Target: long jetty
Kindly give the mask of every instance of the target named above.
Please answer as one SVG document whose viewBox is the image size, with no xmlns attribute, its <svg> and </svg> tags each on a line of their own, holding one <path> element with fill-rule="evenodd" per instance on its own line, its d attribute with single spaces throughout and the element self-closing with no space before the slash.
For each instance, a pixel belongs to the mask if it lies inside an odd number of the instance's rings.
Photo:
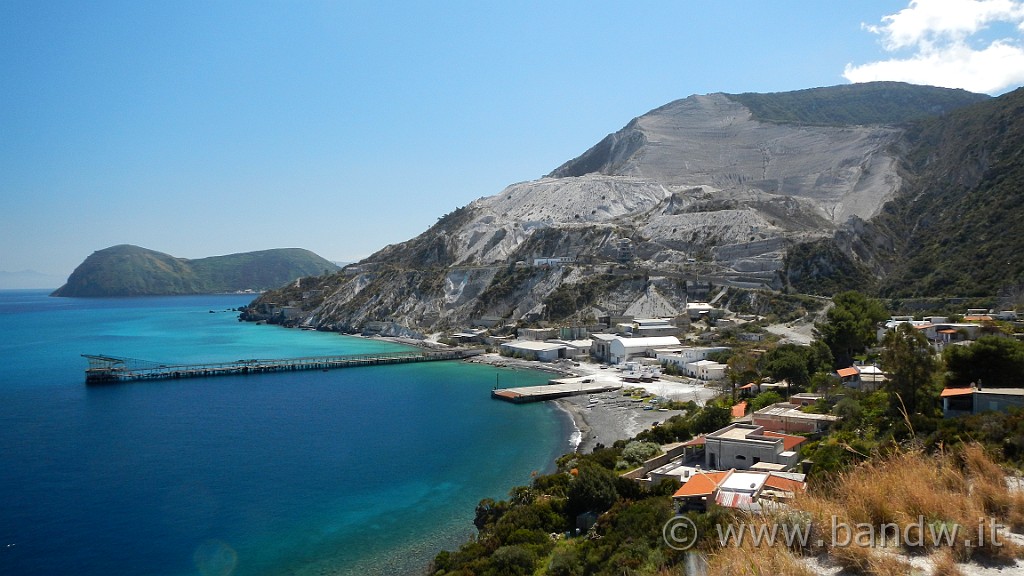
<svg viewBox="0 0 1024 576">
<path fill-rule="evenodd" d="M 100 355 L 81 354 L 90 363 L 85 372 L 87 384 L 113 383 L 146 380 L 175 379 L 311 370 L 328 370 L 341 368 L 463 359 L 481 354 L 481 349 L 459 349 L 457 350 L 433 351 L 420 350 L 397 352 L 276 359 L 253 359 L 214 363 L 186 364 L 167 364 L 137 359 Z"/>
</svg>

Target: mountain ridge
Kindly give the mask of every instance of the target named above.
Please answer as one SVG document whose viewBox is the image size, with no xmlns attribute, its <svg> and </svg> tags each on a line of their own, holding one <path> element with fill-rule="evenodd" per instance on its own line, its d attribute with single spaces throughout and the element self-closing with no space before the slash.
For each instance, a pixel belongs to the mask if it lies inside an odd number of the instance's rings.
<svg viewBox="0 0 1024 576">
<path fill-rule="evenodd" d="M 483 197 L 443 217 L 427 231 L 403 243 L 388 246 L 342 274 L 324 280 L 321 287 L 329 295 L 305 312 L 302 323 L 350 331 L 370 321 L 387 321 L 418 331 L 464 325 L 484 315 L 512 321 L 567 320 L 580 321 L 637 308 L 645 300 L 670 311 L 684 309 L 691 287 L 709 282 L 744 288 L 820 292 L 855 287 L 874 289 L 902 265 L 892 250 L 904 245 L 906 231 L 884 218 L 910 185 L 922 180 L 921 170 L 907 155 L 923 155 L 917 134 L 926 118 L 942 124 L 958 111 L 992 102 L 992 98 L 962 91 L 893 83 L 876 83 L 762 95 L 695 95 L 666 104 L 636 118 L 539 180 L 517 183 L 492 196 Z M 585 294 L 571 318 L 563 317 L 566 288 Z M 516 272 L 546 257 L 559 257 L 566 265 L 532 267 L 531 272 Z"/>
</svg>

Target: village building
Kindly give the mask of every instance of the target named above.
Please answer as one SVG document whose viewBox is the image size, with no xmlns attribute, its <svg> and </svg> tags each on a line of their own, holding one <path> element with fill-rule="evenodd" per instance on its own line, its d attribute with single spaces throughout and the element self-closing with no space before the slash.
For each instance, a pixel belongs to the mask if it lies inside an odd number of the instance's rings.
<svg viewBox="0 0 1024 576">
<path fill-rule="evenodd" d="M 705 467 L 710 470 L 737 469 L 746 469 L 761 462 L 784 465 L 787 470 L 797 465 L 799 457 L 794 450 L 805 438 L 766 430 L 764 426 L 740 423 L 733 423 L 726 427 L 705 436 Z"/>
<path fill-rule="evenodd" d="M 673 346 L 680 346 L 680 341 L 674 336 L 624 338 L 619 336 L 611 340 L 609 346 L 609 361 L 614 364 L 622 363 L 637 357 L 646 357 L 658 349 Z"/>
<path fill-rule="evenodd" d="M 887 377 L 881 369 L 873 365 L 858 365 L 840 369 L 835 372 L 843 384 L 852 388 L 856 388 L 867 391 L 874 391 L 881 387 Z"/>
<path fill-rule="evenodd" d="M 665 365 L 672 364 L 684 371 L 687 364 L 707 359 L 708 355 L 714 353 L 728 351 L 729 347 L 719 346 L 707 346 L 703 347 L 690 347 L 664 348 L 656 351 L 656 357 L 658 361 Z"/>
<path fill-rule="evenodd" d="M 1024 407 L 1024 388 L 991 388 L 964 387 L 960 388 L 946 388 L 941 392 L 940 397 L 943 402 L 943 417 L 952 417 L 989 412 L 999 412 L 1011 409 Z"/>
<path fill-rule="evenodd" d="M 751 419 L 753 425 L 762 426 L 765 430 L 784 433 L 813 434 L 825 431 L 840 418 L 832 415 L 803 412 L 798 404 L 781 402 L 771 405 L 754 412 Z"/>
<path fill-rule="evenodd" d="M 700 360 L 695 362 L 691 362 L 684 365 L 684 372 L 691 377 L 706 381 L 719 380 L 724 378 L 728 367 L 727 365 L 709 360 Z"/>
<path fill-rule="evenodd" d="M 691 476 L 672 496 L 678 511 L 691 510 L 706 511 L 712 504 L 724 507 L 759 512 L 774 503 L 791 500 L 806 490 L 805 476 L 801 474 L 784 473 L 768 471 L 748 471 L 731 470 L 719 472 L 705 472 L 699 471 Z"/>
</svg>

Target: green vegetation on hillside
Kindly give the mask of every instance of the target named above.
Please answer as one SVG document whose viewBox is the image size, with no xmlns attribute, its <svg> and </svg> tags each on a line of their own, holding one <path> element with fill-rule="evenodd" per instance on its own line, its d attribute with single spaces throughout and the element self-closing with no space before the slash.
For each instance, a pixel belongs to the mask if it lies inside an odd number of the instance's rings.
<svg viewBox="0 0 1024 576">
<path fill-rule="evenodd" d="M 1019 153 L 1024 147 L 1024 88 L 1012 93 L 915 125 L 908 136 L 913 147 L 908 154 L 906 184 L 896 199 L 874 220 L 899 242 L 902 263 L 883 282 L 881 293 L 889 297 L 990 296 L 1024 284 L 1024 261 L 1018 256 L 1024 252 L 1024 224 L 1017 216 L 1024 199 L 1024 157 Z"/>
<path fill-rule="evenodd" d="M 942 114 L 954 109 L 989 99 L 988 96 L 958 90 L 914 85 L 896 82 L 872 82 L 767 94 L 747 93 L 725 95 L 750 109 L 755 119 L 765 122 L 828 125 L 898 124 L 923 117 Z"/>
<path fill-rule="evenodd" d="M 303 276 L 316 276 L 336 270 L 337 266 L 307 250 L 299 249 L 276 249 L 189 260 L 131 245 L 119 245 L 94 252 L 72 273 L 66 284 L 54 292 L 52 296 L 79 297 L 100 297 L 199 294 L 276 288 Z"/>
</svg>

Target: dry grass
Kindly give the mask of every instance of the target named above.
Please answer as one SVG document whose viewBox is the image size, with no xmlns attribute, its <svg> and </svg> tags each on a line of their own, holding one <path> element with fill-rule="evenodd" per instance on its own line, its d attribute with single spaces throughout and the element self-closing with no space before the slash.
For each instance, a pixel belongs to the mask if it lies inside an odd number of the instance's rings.
<svg viewBox="0 0 1024 576">
<path fill-rule="evenodd" d="M 937 551 L 931 558 L 933 566 L 931 576 L 964 576 L 963 572 L 958 565 L 952 550 L 945 548 Z"/>
<path fill-rule="evenodd" d="M 777 546 L 755 548 L 748 543 L 741 547 L 726 547 L 718 550 L 710 555 L 708 573 L 723 576 L 815 576 L 814 572 L 789 550 L 785 547 Z"/>
<path fill-rule="evenodd" d="M 792 507 L 810 516 L 814 529 L 806 547 L 795 547 L 796 553 L 825 554 L 835 563 L 853 573 L 882 575 L 910 573 L 910 566 L 901 555 L 935 554 L 935 574 L 953 575 L 961 573 L 955 562 L 975 560 L 991 564 L 1006 564 L 1021 556 L 1022 549 L 1004 538 L 994 542 L 991 536 L 990 518 L 1003 525 L 1024 526 L 1024 493 L 1010 491 L 1005 481 L 1005 472 L 978 445 L 969 445 L 954 453 L 926 455 L 918 451 L 897 452 L 884 458 L 870 460 L 840 476 L 833 485 L 798 499 Z M 712 573 L 736 574 L 807 573 L 787 571 L 789 565 L 803 566 L 785 546 L 754 548 L 746 546 L 720 550 L 711 556 Z M 979 545 L 979 533 L 986 536 Z"/>
</svg>

